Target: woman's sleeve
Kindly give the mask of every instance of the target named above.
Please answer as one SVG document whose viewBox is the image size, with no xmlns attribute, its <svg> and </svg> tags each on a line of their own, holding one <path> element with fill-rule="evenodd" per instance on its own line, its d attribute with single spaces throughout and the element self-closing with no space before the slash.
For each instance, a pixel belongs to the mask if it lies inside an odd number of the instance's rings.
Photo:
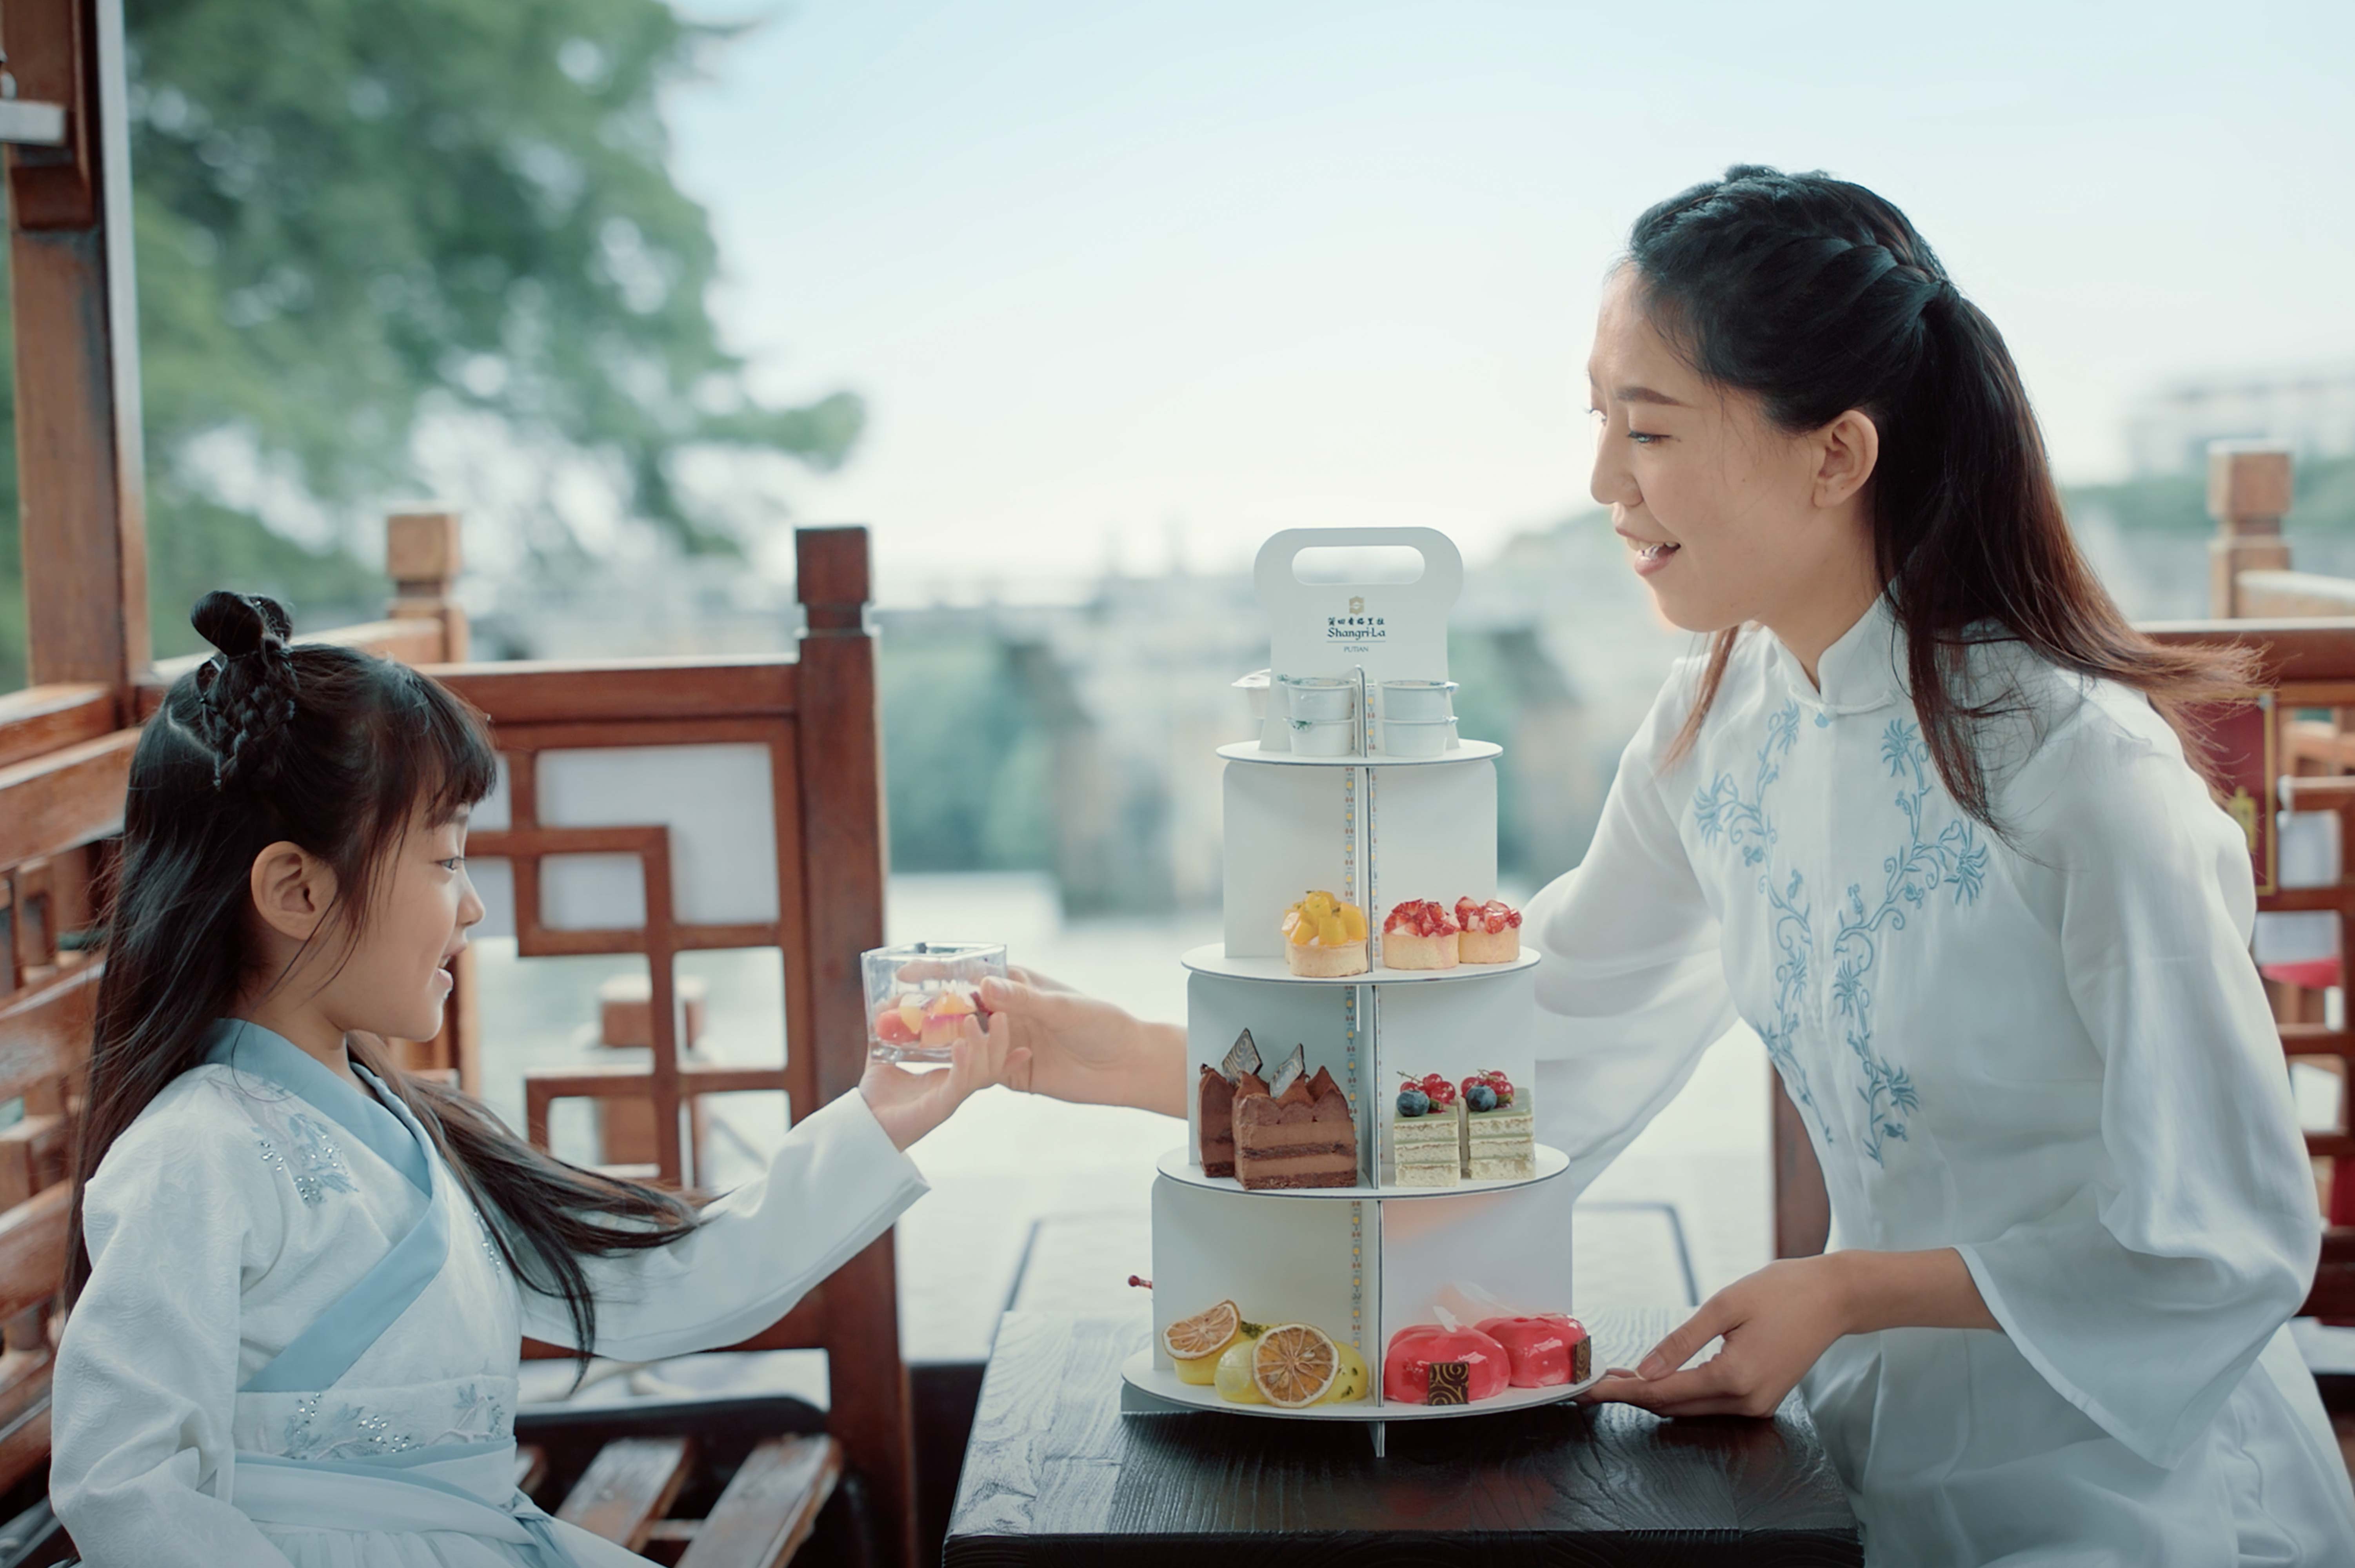
<svg viewBox="0 0 2355 1568">
<path fill-rule="evenodd" d="M 2155 715 L 2106 716 L 2091 702 L 2046 775 L 2023 849 L 2051 871 L 2070 994 L 2103 1062 L 2101 1122 L 2107 1172 L 2054 1210 L 1985 1243 L 1959 1247 L 1989 1311 L 2051 1386 L 2146 1461 L 2170 1466 L 2188 1449 L 2307 1291 L 2318 1256 L 2320 1227 L 2313 1178 L 2296 1121 L 2280 1040 L 2248 948 L 2255 902 L 2244 835 L 2213 802 Z"/>
<path fill-rule="evenodd" d="M 116 1143 L 84 1192 L 83 1232 L 93 1267 L 59 1338 L 53 1385 L 50 1489 L 54 1506 L 87 1563 L 149 1568 L 213 1568 L 227 1563 L 288 1568 L 288 1560 L 225 1498 L 234 1494 L 232 1422 L 239 1375 L 241 1293 L 246 1276 L 267 1266 L 283 1241 L 283 1214 L 267 1168 L 240 1128 L 172 1117 L 166 1125 L 137 1124 Z"/>
<path fill-rule="evenodd" d="M 920 1172 L 879 1125 L 861 1094 L 853 1089 L 794 1126 L 763 1177 L 709 1204 L 694 1232 L 664 1248 L 582 1260 L 596 1299 L 596 1353 L 626 1361 L 654 1360 L 737 1342 L 779 1319 L 812 1288 L 883 1233 L 927 1188 Z M 521 1292 L 525 1333 L 550 1343 L 571 1346 L 577 1338 L 561 1300 L 527 1289 Z"/>
<path fill-rule="evenodd" d="M 1524 927 L 1543 959 L 1535 974 L 1540 1009 L 1538 1056 L 1572 1064 L 1573 1105 L 1550 1109 L 1548 1124 L 1565 1143 L 1574 1185 L 1582 1190 L 1684 1086 L 1706 1049 L 1737 1021 L 1726 987 L 1717 924 L 1677 830 L 1659 765 L 1689 707 L 1692 661 L 1680 663 L 1622 757 L 1589 852 L 1579 866 L 1546 887 L 1529 903 Z"/>
</svg>

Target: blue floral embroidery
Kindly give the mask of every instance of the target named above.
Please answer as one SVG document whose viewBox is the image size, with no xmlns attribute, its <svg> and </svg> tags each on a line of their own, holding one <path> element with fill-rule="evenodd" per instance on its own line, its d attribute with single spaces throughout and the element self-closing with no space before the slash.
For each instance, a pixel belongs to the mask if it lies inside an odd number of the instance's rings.
<svg viewBox="0 0 2355 1568">
<path fill-rule="evenodd" d="M 305 1206 L 318 1206 L 329 1192 L 350 1193 L 357 1190 L 339 1149 L 318 1120 L 296 1111 L 286 1118 L 285 1129 L 293 1140 L 293 1151 L 282 1153 L 267 1135 L 258 1135 L 261 1156 L 264 1162 L 285 1171 Z"/>
<path fill-rule="evenodd" d="M 1775 969 L 1777 990 L 1774 1022 L 1757 1031 L 1796 1102 L 1814 1116 L 1827 1146 L 1835 1141 L 1829 1119 L 1816 1101 L 1793 1044 L 1801 1022 L 1797 1003 L 1806 989 L 1814 950 L 1812 929 L 1801 874 L 1794 869 L 1785 886 L 1777 890 L 1771 869 L 1761 870 L 1757 885 L 1774 911 L 1773 931 L 1782 956 Z M 1796 741 L 1800 709 L 1795 699 L 1768 719 L 1765 740 L 1759 750 L 1753 799 L 1745 802 L 1731 773 L 1721 773 L 1695 794 L 1695 823 L 1704 842 L 1714 843 L 1721 834 L 1741 853 L 1744 866 L 1763 866 L 1777 837 L 1765 808 L 1768 789 L 1779 779 L 1781 764 Z"/>
<path fill-rule="evenodd" d="M 1882 736 L 1881 758 L 1900 785 L 1895 800 L 1910 829 L 1905 845 L 1883 862 L 1886 880 L 1879 904 L 1868 911 L 1859 885 L 1849 885 L 1846 908 L 1831 948 L 1836 965 L 1831 993 L 1847 1024 L 1845 1040 L 1863 1068 L 1864 1081 L 1857 1090 L 1867 1110 L 1863 1150 L 1878 1164 L 1884 1162 L 1885 1139 L 1907 1138 L 1907 1117 L 1919 1107 L 1919 1097 L 1906 1072 L 1873 1050 L 1872 991 L 1869 983 L 1882 934 L 1904 928 L 1907 906 L 1919 910 L 1940 887 L 1950 888 L 1955 907 L 1975 904 L 1983 888 L 1989 857 L 1966 820 L 1950 821 L 1934 839 L 1925 839 L 1922 808 L 1932 789 L 1927 770 L 1929 753 L 1915 726 L 1901 719 L 1891 721 Z"/>
</svg>

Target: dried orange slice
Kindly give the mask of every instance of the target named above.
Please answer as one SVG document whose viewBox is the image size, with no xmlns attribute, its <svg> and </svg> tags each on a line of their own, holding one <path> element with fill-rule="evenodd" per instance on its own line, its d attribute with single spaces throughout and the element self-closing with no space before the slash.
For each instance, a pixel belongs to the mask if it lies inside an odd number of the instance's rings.
<svg viewBox="0 0 2355 1568">
<path fill-rule="evenodd" d="M 1219 1354 L 1234 1340 L 1241 1328 L 1240 1309 L 1229 1299 L 1198 1314 L 1171 1324 L 1163 1335 L 1165 1347 L 1174 1361 L 1192 1361 Z"/>
<path fill-rule="evenodd" d="M 1341 1365 L 1335 1343 L 1324 1331 L 1310 1325 L 1295 1323 L 1273 1326 L 1253 1344 L 1252 1372 L 1254 1385 L 1269 1404 L 1284 1408 L 1297 1408 L 1317 1403 L 1332 1386 Z"/>
</svg>

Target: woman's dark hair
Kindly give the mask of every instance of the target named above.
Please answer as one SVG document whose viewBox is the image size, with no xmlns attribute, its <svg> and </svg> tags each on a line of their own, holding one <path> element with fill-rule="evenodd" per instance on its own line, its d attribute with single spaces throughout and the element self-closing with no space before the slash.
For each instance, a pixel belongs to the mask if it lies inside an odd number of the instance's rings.
<svg viewBox="0 0 2355 1568">
<path fill-rule="evenodd" d="M 1880 436 L 1870 498 L 1878 573 L 1909 642 L 1907 676 L 1931 754 L 1946 788 L 1963 811 L 1999 832 L 1974 737 L 1979 723 L 2019 708 L 2016 692 L 1974 702 L 1965 669 L 1972 643 L 2010 638 L 2059 668 L 2138 689 L 2180 733 L 2187 706 L 2245 694 L 2255 684 L 2254 662 L 2243 652 L 2161 646 L 2130 628 L 2076 547 L 2019 374 L 1993 323 L 1958 291 L 1927 243 L 1893 205 L 1861 186 L 1822 175 L 1740 164 L 1646 211 L 1634 225 L 1627 255 L 1648 320 L 1709 380 L 1757 396 L 1769 420 L 1790 433 L 1818 429 L 1851 408 L 1870 416 Z M 1742 628 L 1714 634 L 1693 708 L 1669 755 L 1681 756 L 1699 736 Z M 2187 755 L 2202 764 L 2206 748 L 2187 734 Z"/>
<path fill-rule="evenodd" d="M 65 1290 L 69 1304 L 90 1273 L 81 1228 L 81 1191 L 117 1138 L 166 1085 L 204 1060 L 206 1030 L 251 986 L 274 987 L 285 977 L 261 975 L 251 936 L 250 866 L 267 845 L 288 841 L 323 860 L 336 876 L 336 905 L 317 938 L 341 944 L 340 962 L 361 938 L 385 864 L 417 820 L 442 825 L 492 790 L 497 762 L 485 719 L 439 683 L 399 662 L 335 644 L 293 644 L 287 612 L 273 600 L 215 590 L 196 605 L 191 622 L 218 653 L 173 683 L 132 756 L 119 872 L 104 914 L 105 948 L 80 1138 Z M 482 1104 L 450 1087 L 403 1073 L 382 1040 L 352 1034 L 351 1052 L 415 1113 L 487 1220 L 496 1245 L 520 1282 L 566 1303 L 584 1366 L 594 1334 L 594 1304 L 580 1258 L 663 1245 L 693 1229 L 695 1212 L 677 1196 L 559 1162 L 515 1137 Z"/>
</svg>

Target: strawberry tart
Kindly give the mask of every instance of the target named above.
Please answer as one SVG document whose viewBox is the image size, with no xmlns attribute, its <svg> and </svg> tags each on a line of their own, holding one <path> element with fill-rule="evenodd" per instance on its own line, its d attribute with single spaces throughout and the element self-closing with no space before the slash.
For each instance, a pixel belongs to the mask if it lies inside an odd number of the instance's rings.
<svg viewBox="0 0 2355 1568">
<path fill-rule="evenodd" d="M 1495 964 L 1509 962 L 1518 959 L 1521 914 L 1498 898 L 1480 904 L 1466 896 L 1456 901 L 1455 921 L 1461 932 L 1457 944 L 1458 956 L 1464 964 Z"/>
<path fill-rule="evenodd" d="M 1458 945 L 1459 925 L 1436 900 L 1408 900 L 1394 906 L 1384 922 L 1381 947 L 1382 962 L 1390 969 L 1414 970 L 1453 969 L 1459 961 Z"/>
</svg>

